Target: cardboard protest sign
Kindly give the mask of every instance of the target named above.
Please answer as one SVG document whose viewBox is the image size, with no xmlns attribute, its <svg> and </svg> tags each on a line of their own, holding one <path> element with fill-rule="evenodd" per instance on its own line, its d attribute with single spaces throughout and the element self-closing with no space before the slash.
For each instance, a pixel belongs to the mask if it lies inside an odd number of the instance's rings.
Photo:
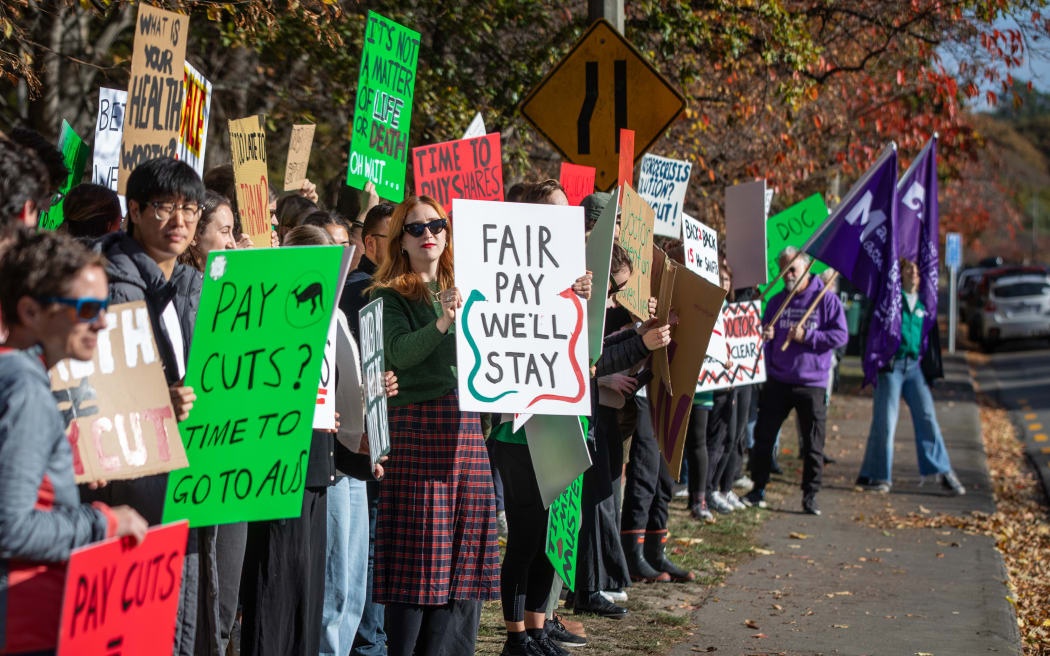
<svg viewBox="0 0 1050 656">
<path fill-rule="evenodd" d="M 766 219 L 768 215 L 767 194 L 764 179 L 727 187 L 725 191 L 726 257 L 733 274 L 733 287 L 739 289 L 764 284 L 768 281 L 766 249 Z"/>
<path fill-rule="evenodd" d="M 686 265 L 689 269 L 709 282 L 716 285 L 720 285 L 718 255 L 717 232 L 687 214 L 683 214 L 683 239 Z"/>
<path fill-rule="evenodd" d="M 132 547 L 127 539 L 114 538 L 74 550 L 69 559 L 62 609 L 57 656 L 67 656 L 133 654 L 169 654 L 173 650 L 182 573 L 189 528 L 185 521 L 151 528 L 142 543 Z"/>
<path fill-rule="evenodd" d="M 324 344 L 337 295 L 343 289 L 339 274 L 348 250 L 338 246 L 214 251 L 209 254 L 185 381 L 198 395 L 189 417 L 178 425 L 191 465 L 169 475 L 163 520 L 189 519 L 191 526 L 285 518 L 299 516 Z"/>
<path fill-rule="evenodd" d="M 761 304 L 758 300 L 753 302 L 730 303 L 723 306 L 719 320 L 726 351 L 725 356 L 720 362 L 710 356 L 705 359 L 696 387 L 696 392 L 710 391 L 766 382 L 766 369 L 761 335 L 762 329 Z"/>
<path fill-rule="evenodd" d="M 683 212 L 684 200 L 691 173 L 691 163 L 646 153 L 641 160 L 637 191 L 655 211 L 655 234 L 676 238 L 680 238 L 682 232 L 681 217 Z"/>
<path fill-rule="evenodd" d="M 250 237 L 254 246 L 258 248 L 266 248 L 271 246 L 271 225 L 269 207 L 269 187 L 266 156 L 264 123 L 261 115 L 229 121 L 229 127 L 233 165 L 236 186 L 237 206 L 241 221 L 243 232 Z"/>
<path fill-rule="evenodd" d="M 413 149 L 415 195 L 426 195 L 439 201 L 447 213 L 451 209 L 453 200 L 457 198 L 480 200 L 502 201 L 504 197 L 500 142 L 500 134 L 494 133 L 485 136 L 418 147 Z"/>
<path fill-rule="evenodd" d="M 525 428 L 526 438 L 542 501 L 545 507 L 550 506 L 574 480 L 591 466 L 591 459 L 582 425 L 579 416 L 535 414 L 529 416 Z"/>
<path fill-rule="evenodd" d="M 93 166 L 91 179 L 93 183 L 107 187 L 114 191 L 118 190 L 118 176 L 125 107 L 127 103 L 127 92 L 108 88 L 99 88 L 99 104 L 93 148 Z"/>
<path fill-rule="evenodd" d="M 126 479 L 165 472 L 187 466 L 187 460 L 174 416 L 167 385 L 145 301 L 138 301 L 109 307 L 106 328 L 98 333 L 98 345 L 94 358 L 88 362 L 65 360 L 59 362 L 51 376 L 52 393 L 68 427 L 68 435 L 73 451 L 73 468 L 77 482 Z"/>
<path fill-rule="evenodd" d="M 653 211 L 629 184 L 622 189 L 621 218 L 621 225 L 618 242 L 627 252 L 632 262 L 633 270 L 630 278 L 622 290 L 617 293 L 617 301 L 635 316 L 644 321 L 648 319 L 648 301 L 651 291 L 651 268 L 653 256 L 653 235 L 655 216 Z"/>
<path fill-rule="evenodd" d="M 71 189 L 82 181 L 88 155 L 88 151 L 83 141 L 72 128 L 67 121 L 63 120 L 58 147 L 62 151 L 64 164 L 68 170 L 67 179 L 61 184 L 59 192 L 63 197 L 56 203 L 52 204 L 48 210 L 40 214 L 39 221 L 39 229 L 48 231 L 57 229 L 64 221 L 64 197 Z"/>
<path fill-rule="evenodd" d="M 468 139 L 486 135 L 487 133 L 483 118 L 480 112 L 477 112 L 466 130 L 460 139 Z"/>
<path fill-rule="evenodd" d="M 778 256 L 787 246 L 802 247 L 812 235 L 828 218 L 828 210 L 821 194 L 815 194 L 770 218 L 767 223 L 766 230 L 767 247 L 766 262 L 769 280 L 773 280 L 779 273 Z M 815 260 L 810 271 L 815 275 L 827 269 L 827 265 Z M 769 298 L 783 290 L 783 282 L 778 280 L 766 297 Z"/>
<path fill-rule="evenodd" d="M 633 185 L 634 153 L 634 140 L 635 134 L 633 130 L 625 129 L 621 128 L 619 132 L 618 171 L 618 179 L 617 184 L 623 189 L 625 185 Z"/>
<path fill-rule="evenodd" d="M 601 355 L 603 344 L 605 320 L 605 307 L 609 296 L 604 292 L 610 278 L 611 261 L 618 205 L 616 201 L 619 192 L 616 189 L 614 194 L 607 202 L 591 232 L 586 241 L 586 265 L 593 278 L 591 298 L 587 301 L 589 358 L 591 364 L 595 363 Z"/>
<path fill-rule="evenodd" d="M 383 321 L 383 299 L 379 298 L 364 306 L 359 312 L 359 326 L 365 394 L 366 422 L 370 455 L 373 467 L 381 457 L 388 454 L 391 448 L 388 424 L 387 401 L 385 390 L 385 377 Z"/>
<path fill-rule="evenodd" d="M 568 162 L 561 162 L 559 181 L 565 190 L 569 205 L 573 206 L 580 205 L 583 199 L 595 191 L 594 183 L 596 171 L 595 167 L 572 164 Z"/>
<path fill-rule="evenodd" d="M 379 197 L 398 203 L 404 199 L 409 136 L 420 36 L 418 32 L 409 29 L 370 10 L 367 19 L 352 132 L 347 181 L 348 186 L 363 189 L 366 182 L 371 180 Z"/>
<path fill-rule="evenodd" d="M 199 176 L 203 177 L 212 92 L 212 84 L 186 60 L 184 64 L 183 93 L 183 102 L 178 145 L 178 159 L 191 165 Z"/>
<path fill-rule="evenodd" d="M 587 415 L 590 411 L 587 321 L 586 305 L 571 289 L 576 279 L 585 274 L 583 209 L 575 207 L 455 199 L 453 213 L 455 217 L 454 250 L 456 257 L 456 284 L 465 302 L 456 317 L 457 359 L 460 407 L 464 410 L 565 415 Z"/>
<path fill-rule="evenodd" d="M 306 177 L 316 126 L 311 124 L 293 125 L 286 164 L 284 179 L 284 191 L 295 191 L 300 190 Z"/>
<path fill-rule="evenodd" d="M 144 2 L 139 5 L 135 29 L 131 70 L 121 149 L 118 192 L 124 195 L 128 176 L 138 165 L 157 157 L 177 157 L 181 117 L 186 44 L 189 35 L 188 16 L 156 8 Z"/>
<path fill-rule="evenodd" d="M 575 581 L 581 513 L 582 474 L 550 505 L 545 552 L 555 571 L 569 590 L 575 591 Z"/>
<path fill-rule="evenodd" d="M 701 368 L 710 336 L 726 293 L 719 287 L 708 282 L 679 264 L 671 262 L 674 279 L 670 305 L 677 313 L 679 321 L 671 330 L 671 342 L 666 348 L 669 358 L 671 386 L 667 386 L 660 376 L 655 376 L 647 388 L 655 436 L 673 478 L 679 478 L 687 426 L 692 407 L 694 390 Z"/>
</svg>

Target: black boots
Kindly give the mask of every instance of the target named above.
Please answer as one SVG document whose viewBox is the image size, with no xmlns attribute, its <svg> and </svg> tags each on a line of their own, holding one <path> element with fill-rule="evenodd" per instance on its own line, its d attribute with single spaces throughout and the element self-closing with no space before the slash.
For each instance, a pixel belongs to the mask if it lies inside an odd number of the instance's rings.
<svg viewBox="0 0 1050 656">
<path fill-rule="evenodd" d="M 695 580 L 695 573 L 680 568 L 672 563 L 666 556 L 664 552 L 664 546 L 667 539 L 667 529 L 657 531 L 646 531 L 644 539 L 644 559 L 655 568 L 668 575 L 674 582 L 687 582 Z"/>
<path fill-rule="evenodd" d="M 671 580 L 670 575 L 652 566 L 643 553 L 647 533 L 637 532 L 623 532 L 621 535 L 623 547 L 632 581 L 643 581 L 648 583 L 659 582 L 667 582 Z"/>
</svg>

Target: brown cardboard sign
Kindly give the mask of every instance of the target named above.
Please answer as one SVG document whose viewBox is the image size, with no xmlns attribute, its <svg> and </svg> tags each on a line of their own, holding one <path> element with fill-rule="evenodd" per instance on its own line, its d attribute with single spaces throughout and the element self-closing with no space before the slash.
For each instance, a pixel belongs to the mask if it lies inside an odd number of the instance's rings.
<svg viewBox="0 0 1050 656">
<path fill-rule="evenodd" d="M 148 310 L 143 300 L 111 307 L 107 314 L 107 327 L 98 334 L 98 346 L 92 362 L 65 360 L 57 364 L 51 375 L 52 390 L 59 409 L 68 424 L 68 437 L 73 449 L 73 464 L 76 482 L 125 479 L 166 472 L 189 465 L 174 415 L 158 349 L 155 343 Z"/>
<path fill-rule="evenodd" d="M 269 207 L 269 187 L 266 158 L 264 121 L 262 115 L 258 115 L 229 121 L 229 127 L 238 210 L 244 234 L 249 236 L 255 248 L 271 247 L 271 225 Z"/>
<path fill-rule="evenodd" d="M 119 164 L 118 192 L 125 195 L 128 175 L 139 165 L 156 157 L 177 157 L 183 99 L 184 65 L 189 21 L 188 16 L 163 10 L 142 2 L 139 6 L 135 27 L 132 61 Z"/>
<path fill-rule="evenodd" d="M 655 212 L 630 185 L 624 185 L 622 194 L 621 215 L 621 223 L 618 242 L 627 252 L 631 260 L 633 269 L 631 275 L 623 289 L 617 293 L 617 302 L 634 315 L 644 321 L 648 319 L 648 301 L 650 296 L 653 254 L 653 234 L 655 218 Z"/>
<path fill-rule="evenodd" d="M 316 126 L 312 124 L 294 125 L 292 129 L 285 171 L 284 186 L 284 191 L 297 191 L 301 188 L 306 176 Z"/>
</svg>

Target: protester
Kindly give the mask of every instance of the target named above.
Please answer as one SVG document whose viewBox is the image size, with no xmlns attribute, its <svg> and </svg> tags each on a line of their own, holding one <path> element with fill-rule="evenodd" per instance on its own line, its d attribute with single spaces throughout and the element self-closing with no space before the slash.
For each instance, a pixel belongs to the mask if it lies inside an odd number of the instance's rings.
<svg viewBox="0 0 1050 656">
<path fill-rule="evenodd" d="M 4 621 L 0 626 L 0 647 L 6 653 L 54 648 L 65 571 L 63 567 L 43 567 L 43 563 L 59 563 L 68 559 L 72 549 L 112 536 L 130 536 L 136 544 L 146 537 L 147 523 L 136 511 L 126 505 L 82 504 L 74 481 L 72 449 L 66 435 L 66 425 L 52 395 L 48 370 L 63 359 L 92 360 L 99 334 L 106 326 L 107 282 L 102 259 L 62 234 L 33 233 L 24 228 L 15 234 L 10 248 L 0 259 L 0 307 L 11 335 L 0 351 L 0 500 L 0 569 L 4 574 Z M 41 617 L 41 609 L 53 608 L 54 617 Z"/>
<path fill-rule="evenodd" d="M 351 245 L 350 235 L 351 231 L 350 227 L 341 217 L 326 211 L 320 210 L 307 215 L 300 223 L 300 225 L 309 225 L 319 227 L 327 231 L 334 244 L 342 246 L 347 246 Z M 351 262 L 351 271 L 355 268 Z M 355 249 L 355 255 L 358 250 L 364 249 Z"/>
<path fill-rule="evenodd" d="M 963 495 L 966 491 L 953 471 L 940 429 L 932 397 L 920 364 L 924 322 L 926 310 L 919 298 L 918 291 L 920 280 L 917 263 L 901 258 L 901 284 L 903 293 L 901 343 L 892 362 L 878 374 L 873 405 L 871 427 L 857 485 L 863 488 L 884 493 L 889 492 L 892 482 L 893 445 L 901 397 L 908 403 L 914 428 L 917 458 L 921 477 L 934 476 L 949 495 Z"/>
<path fill-rule="evenodd" d="M 278 201 L 276 207 L 278 224 L 277 229 L 278 238 L 282 243 L 286 234 L 293 228 L 301 224 L 302 220 L 313 213 L 320 210 L 314 201 L 295 193 L 283 195 Z"/>
<path fill-rule="evenodd" d="M 778 264 L 784 273 L 785 289 L 771 299 L 763 314 L 767 378 L 760 395 L 754 447 L 750 453 L 754 487 L 743 500 L 747 504 L 765 508 L 764 492 L 769 479 L 775 441 L 778 431 L 793 408 L 799 416 L 803 433 L 802 509 L 806 514 L 820 515 L 816 499 L 821 483 L 826 416 L 826 388 L 832 350 L 845 344 L 848 339 L 845 315 L 838 297 L 830 293 L 817 300 L 824 285 L 821 279 L 808 273 L 810 257 L 790 246 L 778 255 Z M 804 325 L 799 322 L 813 303 L 815 310 Z M 771 323 L 773 316 L 786 304 L 785 309 L 775 325 Z M 785 340 L 791 340 L 786 350 L 781 349 Z"/>
<path fill-rule="evenodd" d="M 505 198 L 506 202 L 522 202 L 523 197 L 531 185 L 530 183 L 519 182 L 514 184 L 506 191 Z"/>
<path fill-rule="evenodd" d="M 66 165 L 62 151 L 49 141 L 39 131 L 29 128 L 20 127 L 12 130 L 10 134 L 10 140 L 23 148 L 37 159 L 46 169 L 47 175 L 44 179 L 48 184 L 48 196 L 52 205 L 62 199 L 59 194 L 62 187 L 70 176 L 70 172 Z M 73 184 L 80 183 L 77 179 Z"/>
<path fill-rule="evenodd" d="M 207 189 L 220 194 L 228 200 L 234 217 L 233 230 L 233 236 L 237 248 L 249 248 L 254 246 L 250 236 L 243 233 L 237 198 L 236 180 L 232 164 L 227 164 L 210 169 L 203 175 L 203 184 Z M 268 199 L 271 228 L 270 245 L 274 247 L 280 245 L 276 210 L 277 196 L 272 185 L 268 185 Z M 305 181 L 302 189 L 295 194 L 305 194 L 317 196 L 312 187 L 306 184 L 310 181 Z"/>
<path fill-rule="evenodd" d="M 707 502 L 707 484 L 709 464 L 708 451 L 708 424 L 710 413 L 713 407 L 713 392 L 694 392 L 693 402 L 687 429 L 683 455 L 687 478 L 688 503 L 691 516 L 699 521 L 713 521 L 714 519 Z"/>
<path fill-rule="evenodd" d="M 13 142 L 5 139 L 0 139 L 0 230 L 15 223 L 34 228 L 37 226 L 40 212 L 48 207 L 50 197 L 48 192 L 50 184 L 47 171 L 35 155 Z"/>
<path fill-rule="evenodd" d="M 66 196 L 63 205 L 64 220 L 59 229 L 80 240 L 91 241 L 120 229 L 123 216 L 118 195 L 108 187 L 91 183 L 82 183 L 72 188 Z"/>
<path fill-rule="evenodd" d="M 208 190 L 205 197 L 200 218 L 197 223 L 195 233 L 188 248 L 179 258 L 179 262 L 192 267 L 203 273 L 208 255 L 212 250 L 231 250 L 237 248 L 233 235 L 234 218 L 230 202 L 224 195 Z"/>
<path fill-rule="evenodd" d="M 363 233 L 364 222 L 360 220 L 355 220 L 350 226 L 348 237 L 348 242 L 355 247 L 351 262 L 351 269 L 356 269 L 360 261 L 364 254 Z"/>
<path fill-rule="evenodd" d="M 371 296 L 384 299 L 384 356 L 400 380 L 400 394 L 389 402 L 389 427 L 392 449 L 381 494 L 376 531 L 375 600 L 386 605 L 385 625 L 390 656 L 473 653 L 482 603 L 498 597 L 498 549 L 491 475 L 477 413 L 459 411 L 455 365 L 455 340 L 451 330 L 462 299 L 454 285 L 450 224 L 440 204 L 427 197 L 412 197 L 399 204 L 390 221 L 387 257 L 376 274 Z"/>
</svg>

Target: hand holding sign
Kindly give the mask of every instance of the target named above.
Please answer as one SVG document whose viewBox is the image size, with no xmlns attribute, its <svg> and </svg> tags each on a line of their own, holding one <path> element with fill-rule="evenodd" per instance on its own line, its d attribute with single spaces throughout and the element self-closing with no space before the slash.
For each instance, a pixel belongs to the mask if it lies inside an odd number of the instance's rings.
<svg viewBox="0 0 1050 656">
<path fill-rule="evenodd" d="M 463 300 L 458 288 L 454 287 L 439 292 L 438 297 L 439 302 L 442 308 L 442 315 L 438 318 L 437 325 L 439 331 L 446 334 L 449 329 L 455 322 L 456 314 L 456 310 L 463 306 Z"/>
</svg>

